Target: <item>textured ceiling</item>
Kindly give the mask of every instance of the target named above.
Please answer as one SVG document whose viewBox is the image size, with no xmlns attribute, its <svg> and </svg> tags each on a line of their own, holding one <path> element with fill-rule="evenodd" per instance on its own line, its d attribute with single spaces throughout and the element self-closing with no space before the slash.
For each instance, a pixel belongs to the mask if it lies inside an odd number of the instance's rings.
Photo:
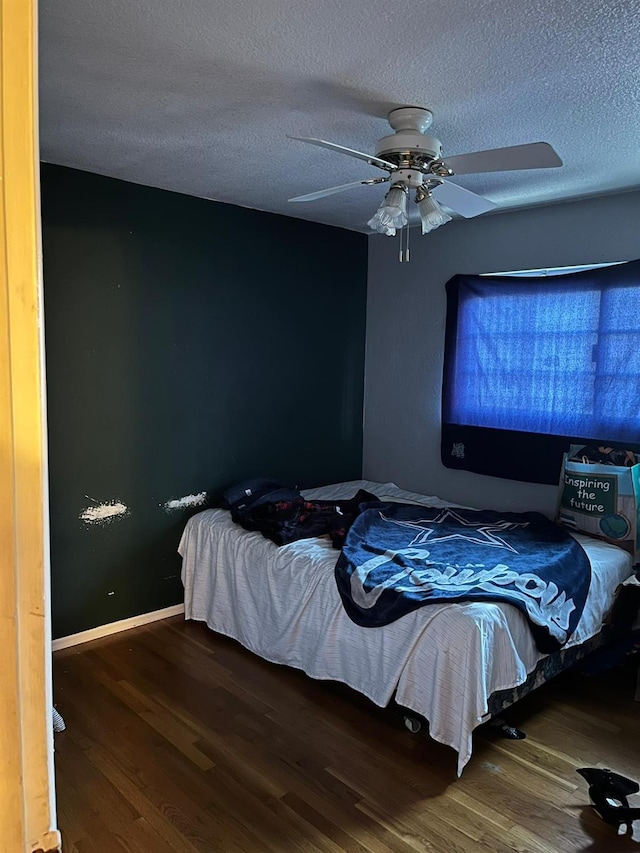
<svg viewBox="0 0 640 853">
<path fill-rule="evenodd" d="M 288 204 L 289 197 L 383 173 L 365 163 L 288 139 L 287 135 L 314 136 L 373 153 L 377 139 L 391 132 L 385 117 L 390 108 L 406 103 L 430 107 L 435 116 L 430 132 L 441 140 L 446 155 L 541 140 L 551 142 L 565 162 L 561 169 L 465 176 L 454 181 L 495 201 L 503 209 L 640 187 L 640 0 L 585 0 L 574 4 L 557 0 L 395 0 L 135 0 L 40 0 L 40 59 L 41 155 L 44 160 L 152 186 L 364 231 L 385 190 L 369 186 L 307 204 Z"/>
</svg>

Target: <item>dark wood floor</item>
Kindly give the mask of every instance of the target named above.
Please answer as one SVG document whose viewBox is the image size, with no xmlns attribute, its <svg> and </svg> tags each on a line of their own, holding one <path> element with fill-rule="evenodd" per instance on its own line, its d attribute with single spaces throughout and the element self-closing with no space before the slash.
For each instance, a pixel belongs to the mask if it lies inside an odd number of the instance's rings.
<svg viewBox="0 0 640 853">
<path fill-rule="evenodd" d="M 454 751 L 403 729 L 401 716 L 391 709 L 381 710 L 342 686 L 311 681 L 301 673 L 261 661 L 234 642 L 178 617 L 54 654 L 54 696 L 68 729 L 56 736 L 58 818 L 66 853 L 165 853 L 201 851 L 299 853 L 508 853 L 575 853 L 579 851 L 640 851 L 640 822 L 635 823 L 635 835 L 618 835 L 587 807 L 586 786 L 574 769 L 586 765 L 606 766 L 640 779 L 640 704 L 633 702 L 634 673 L 625 666 L 598 677 L 563 675 L 520 702 L 511 718 L 528 732 L 526 741 L 507 741 L 484 729 L 475 736 L 475 754 L 460 780 L 456 779 Z"/>
</svg>

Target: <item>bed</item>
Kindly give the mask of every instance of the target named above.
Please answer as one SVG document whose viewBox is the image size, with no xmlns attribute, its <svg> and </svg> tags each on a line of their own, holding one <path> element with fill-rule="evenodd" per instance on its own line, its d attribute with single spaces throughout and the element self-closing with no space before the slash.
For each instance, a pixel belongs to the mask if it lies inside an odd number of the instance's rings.
<svg viewBox="0 0 640 853">
<path fill-rule="evenodd" d="M 358 627 L 346 614 L 336 586 L 334 570 L 338 554 L 327 537 L 306 539 L 278 547 L 257 532 L 248 532 L 233 522 L 228 511 L 210 508 L 188 519 L 178 550 L 182 558 L 182 580 L 185 591 L 185 618 L 205 622 L 211 630 L 229 636 L 268 661 L 301 669 L 312 678 L 343 682 L 383 708 L 392 701 L 428 720 L 430 736 L 458 752 L 457 770 L 459 775 L 472 755 L 472 731 L 496 710 L 496 696 L 505 704 L 505 693 L 534 682 L 537 672 L 544 672 L 545 656 L 539 652 L 524 614 L 509 604 L 486 602 L 428 604 L 381 628 Z M 561 654 L 574 656 L 597 640 L 619 587 L 633 572 L 630 555 L 616 546 L 574 533 L 590 560 L 592 579 L 584 610 L 576 629 Z M 392 483 L 383 484 L 360 480 L 303 491 L 308 500 L 341 500 L 350 498 L 361 488 L 384 500 L 437 507 L 456 506 L 437 497 L 406 492 Z"/>
</svg>

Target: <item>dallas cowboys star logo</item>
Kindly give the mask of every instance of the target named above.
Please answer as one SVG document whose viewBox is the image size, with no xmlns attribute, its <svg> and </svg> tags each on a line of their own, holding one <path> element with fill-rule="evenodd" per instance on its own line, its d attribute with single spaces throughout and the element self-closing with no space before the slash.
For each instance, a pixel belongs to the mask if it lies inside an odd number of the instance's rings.
<svg viewBox="0 0 640 853">
<path fill-rule="evenodd" d="M 498 534 L 520 527 L 527 527 L 529 522 L 510 522 L 506 521 L 484 522 L 474 522 L 464 518 L 450 508 L 443 508 L 433 519 L 418 519 L 414 521 L 402 521 L 387 517 L 380 513 L 381 517 L 387 521 L 419 532 L 409 544 L 411 546 L 427 542 L 432 543 L 456 539 L 460 539 L 477 544 L 507 549 L 513 553 L 519 552 Z M 470 529 L 468 533 L 461 532 L 438 536 L 436 528 L 427 526 L 441 524 L 449 519 L 464 527 Z"/>
</svg>

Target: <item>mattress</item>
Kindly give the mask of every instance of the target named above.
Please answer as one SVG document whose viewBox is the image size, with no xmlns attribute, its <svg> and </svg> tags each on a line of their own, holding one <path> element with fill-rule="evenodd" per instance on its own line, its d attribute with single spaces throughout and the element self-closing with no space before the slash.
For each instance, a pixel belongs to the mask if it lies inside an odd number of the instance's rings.
<svg viewBox="0 0 640 853">
<path fill-rule="evenodd" d="M 525 616 L 512 605 L 493 603 L 428 604 L 381 628 L 360 627 L 350 620 L 343 608 L 333 575 L 337 554 L 327 536 L 303 540 L 279 547 L 256 532 L 247 532 L 233 522 L 227 510 L 205 510 L 189 519 L 179 545 L 185 594 L 185 618 L 204 621 L 211 629 L 239 641 L 243 646 L 269 661 L 298 668 L 313 678 L 344 682 L 383 708 L 392 700 L 428 719 L 430 737 L 457 750 L 459 775 L 472 755 L 472 731 L 488 717 L 488 697 L 496 691 L 513 688 L 525 681 L 543 655 L 537 650 Z M 598 632 L 614 601 L 617 588 L 632 572 L 631 557 L 618 547 L 578 534 L 573 534 L 583 547 L 592 566 L 592 582 L 580 623 L 566 647 L 583 643 Z M 357 480 L 302 492 L 309 499 L 345 499 L 363 488 L 382 499 L 440 507 L 454 505 L 435 496 L 424 496 L 400 489 L 394 484 Z"/>
</svg>

